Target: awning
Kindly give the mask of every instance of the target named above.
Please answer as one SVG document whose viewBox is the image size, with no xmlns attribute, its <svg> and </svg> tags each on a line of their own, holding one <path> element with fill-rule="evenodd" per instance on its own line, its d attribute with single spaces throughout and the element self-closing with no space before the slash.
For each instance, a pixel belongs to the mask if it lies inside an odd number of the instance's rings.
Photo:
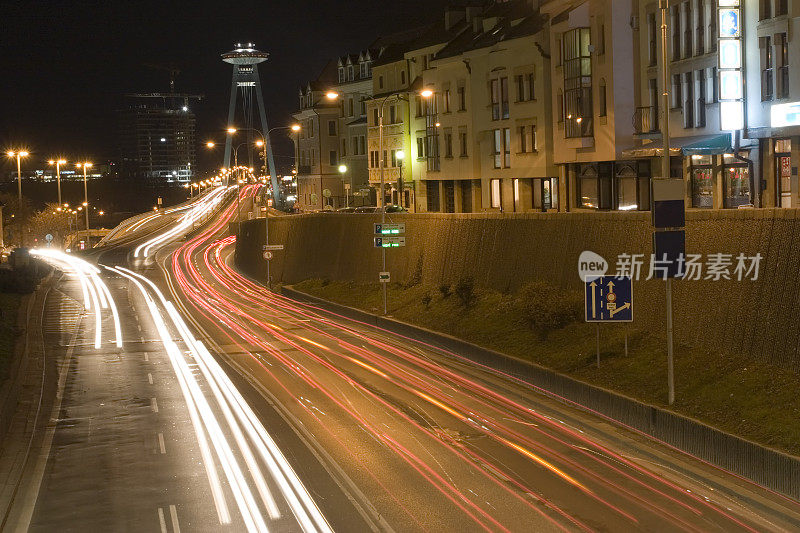
<svg viewBox="0 0 800 533">
<path fill-rule="evenodd" d="M 670 155 L 675 156 L 684 155 L 688 156 L 697 155 L 710 155 L 717 154 L 732 153 L 731 138 L 730 134 L 718 134 L 720 135 L 702 136 L 692 136 L 670 139 Z M 659 140 L 640 147 L 624 150 L 621 157 L 628 158 L 659 157 L 663 155 L 663 147 Z"/>
</svg>

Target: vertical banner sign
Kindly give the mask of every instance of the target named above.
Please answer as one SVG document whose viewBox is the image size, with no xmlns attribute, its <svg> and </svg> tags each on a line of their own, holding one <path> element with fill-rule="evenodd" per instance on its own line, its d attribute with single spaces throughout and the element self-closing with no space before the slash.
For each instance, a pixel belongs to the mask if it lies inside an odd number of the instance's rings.
<svg viewBox="0 0 800 533">
<path fill-rule="evenodd" d="M 719 37 L 718 46 L 718 79 L 720 106 L 720 126 L 722 130 L 731 131 L 744 129 L 744 85 L 742 63 L 742 25 L 740 0 L 718 0 Z"/>
</svg>

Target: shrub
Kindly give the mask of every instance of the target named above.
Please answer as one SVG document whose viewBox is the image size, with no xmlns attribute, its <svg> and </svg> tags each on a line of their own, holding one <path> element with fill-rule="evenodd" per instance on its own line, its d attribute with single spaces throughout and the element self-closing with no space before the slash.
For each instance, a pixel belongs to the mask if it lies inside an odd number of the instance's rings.
<svg viewBox="0 0 800 533">
<path fill-rule="evenodd" d="M 582 315 L 583 299 L 582 294 L 577 291 L 563 291 L 541 281 L 534 281 L 525 285 L 519 290 L 516 300 L 517 307 L 522 317 L 541 339 L 545 340 L 551 331 L 562 328 L 573 322 L 579 320 Z"/>
<path fill-rule="evenodd" d="M 455 287 L 454 292 L 459 299 L 463 306 L 468 307 L 472 304 L 476 297 L 474 287 L 474 280 L 471 276 L 459 279 L 459 280 Z"/>
<path fill-rule="evenodd" d="M 444 299 L 451 295 L 451 285 L 449 284 L 444 284 L 444 283 L 439 285 L 438 289 Z"/>
<path fill-rule="evenodd" d="M 422 302 L 426 309 L 426 311 L 429 307 L 432 300 L 432 297 L 430 293 L 426 293 L 422 298 Z"/>
</svg>

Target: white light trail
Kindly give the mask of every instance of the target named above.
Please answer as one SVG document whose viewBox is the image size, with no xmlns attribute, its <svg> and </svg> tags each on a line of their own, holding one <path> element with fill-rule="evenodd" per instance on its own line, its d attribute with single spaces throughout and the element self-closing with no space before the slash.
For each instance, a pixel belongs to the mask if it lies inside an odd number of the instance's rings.
<svg viewBox="0 0 800 533">
<path fill-rule="evenodd" d="M 192 205 L 188 208 L 188 212 L 180 217 L 177 222 L 172 228 L 137 246 L 134 252 L 134 257 L 148 257 L 150 251 L 154 246 L 162 244 L 178 236 L 187 231 L 191 230 L 195 222 L 200 218 L 211 212 L 217 204 L 221 202 L 225 194 L 231 187 L 220 187 Z"/>
<path fill-rule="evenodd" d="M 80 282 L 84 300 L 84 306 L 87 311 L 94 309 L 95 325 L 94 348 L 99 349 L 102 345 L 102 310 L 110 308 L 115 328 L 115 341 L 116 347 L 121 348 L 123 344 L 120 320 L 116 304 L 105 282 L 100 278 L 98 268 L 86 261 L 54 249 L 43 248 L 41 249 L 32 249 L 30 253 L 56 265 L 77 276 Z"/>
<path fill-rule="evenodd" d="M 274 520 L 281 515 L 268 487 L 255 455 L 261 458 L 273 480 L 278 486 L 303 531 L 332 531 L 329 525 L 287 460 L 230 379 L 202 342 L 195 339 L 185 322 L 175 308 L 152 281 L 128 269 L 118 267 L 114 270 L 134 281 L 142 291 L 140 281 L 147 285 L 161 303 L 186 346 L 189 354 L 199 369 L 242 455 L 246 468 L 258 492 L 268 516 Z M 164 326 L 162 337 L 171 355 L 176 373 L 180 373 L 187 382 L 188 396 L 184 394 L 185 400 L 201 413 L 200 418 L 210 436 L 245 522 L 256 530 L 261 528 L 259 521 L 261 512 L 256 504 L 249 486 L 235 460 L 229 453 L 228 444 L 200 388 L 198 381 L 199 377 L 191 372 L 184 356 L 174 343 L 170 334 Z M 158 309 L 150 307 L 157 324 L 163 324 L 163 319 Z M 196 427 L 195 431 L 199 435 L 203 434 L 203 430 Z"/>
</svg>

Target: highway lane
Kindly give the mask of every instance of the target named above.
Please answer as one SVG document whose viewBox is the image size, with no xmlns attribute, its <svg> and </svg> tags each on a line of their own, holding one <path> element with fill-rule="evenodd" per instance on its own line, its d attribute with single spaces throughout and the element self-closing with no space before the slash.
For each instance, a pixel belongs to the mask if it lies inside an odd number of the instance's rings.
<svg viewBox="0 0 800 533">
<path fill-rule="evenodd" d="M 649 530 L 792 530 L 800 527 L 798 504 L 591 416 L 538 395 L 531 388 L 459 360 L 458 356 L 323 312 L 275 295 L 237 273 L 230 265 L 234 239 L 224 234 L 233 211 L 228 207 L 212 228 L 179 246 L 167 247 L 156 255 L 166 275 L 162 284 L 202 339 L 215 348 L 264 398 L 274 402 L 305 440 L 327 460 L 334 475 L 367 514 L 374 513 L 396 530 Z"/>
<path fill-rule="evenodd" d="M 201 216 L 214 210 L 226 191 L 221 190 L 197 201 L 165 228 L 156 218 L 142 223 L 126 240 L 95 253 L 100 267 L 75 256 L 45 249 L 32 252 L 66 272 L 57 292 L 79 303 L 85 312 L 76 333 L 60 355 L 60 385 L 51 420 L 36 445 L 37 452 L 25 476 L 10 522 L 18 530 L 52 531 L 185 530 L 214 531 L 330 531 L 315 502 L 259 420 L 215 362 L 149 280 L 126 268 L 128 255 L 146 263 L 150 250 L 190 233 Z M 346 508 L 347 500 L 341 497 L 340 508 Z M 355 529 L 365 529 L 357 519 Z"/>
</svg>

